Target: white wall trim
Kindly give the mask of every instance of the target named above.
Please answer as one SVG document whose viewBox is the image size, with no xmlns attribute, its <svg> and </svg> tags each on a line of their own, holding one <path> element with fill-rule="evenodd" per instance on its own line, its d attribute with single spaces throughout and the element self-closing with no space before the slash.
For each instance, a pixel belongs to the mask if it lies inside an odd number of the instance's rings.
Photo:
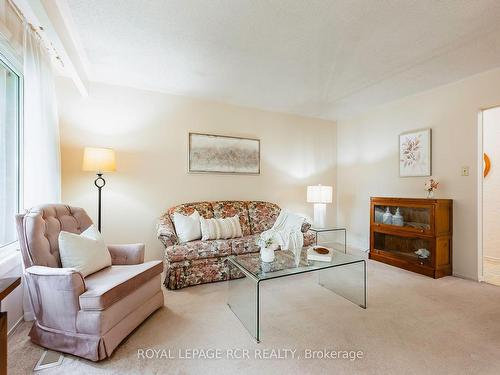
<svg viewBox="0 0 500 375">
<path fill-rule="evenodd" d="M 15 324 L 14 322 L 14 324 L 8 332 L 8 336 L 10 336 L 15 330 L 24 320 L 23 316 L 21 316 Z"/>
<path fill-rule="evenodd" d="M 453 277 L 462 278 L 460 279 L 469 280 L 475 282 L 483 282 L 475 278 L 463 275 L 462 274 L 453 272 Z"/>
<path fill-rule="evenodd" d="M 477 278 L 480 282 L 484 281 L 483 262 L 483 151 L 483 110 L 478 111 L 478 125 L 477 130 L 478 134 L 477 159 L 477 252 L 478 256 L 477 267 Z"/>
</svg>

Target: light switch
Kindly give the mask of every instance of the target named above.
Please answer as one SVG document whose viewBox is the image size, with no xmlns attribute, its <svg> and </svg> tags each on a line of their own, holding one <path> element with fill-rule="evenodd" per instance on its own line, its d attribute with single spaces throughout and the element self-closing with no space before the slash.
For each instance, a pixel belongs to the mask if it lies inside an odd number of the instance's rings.
<svg viewBox="0 0 500 375">
<path fill-rule="evenodd" d="M 461 170 L 461 175 L 464 176 L 469 176 L 469 167 L 467 166 L 463 166 Z"/>
</svg>

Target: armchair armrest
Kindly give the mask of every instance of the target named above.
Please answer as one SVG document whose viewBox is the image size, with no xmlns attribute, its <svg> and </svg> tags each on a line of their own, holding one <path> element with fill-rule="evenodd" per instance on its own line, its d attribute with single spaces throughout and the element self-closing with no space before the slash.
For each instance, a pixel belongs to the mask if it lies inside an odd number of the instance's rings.
<svg viewBox="0 0 500 375">
<path fill-rule="evenodd" d="M 312 225 L 307 221 L 306 221 L 302 224 L 301 231 L 303 233 L 304 233 L 308 232 Z"/>
<path fill-rule="evenodd" d="M 79 297 L 85 290 L 85 285 L 83 275 L 76 270 L 69 268 L 56 268 L 41 266 L 32 266 L 25 270 L 26 281 L 34 311 L 37 321 L 42 325 L 61 330 L 76 332 L 76 319 L 77 313 L 80 309 L 79 301 Z"/>
<path fill-rule="evenodd" d="M 140 264 L 144 262 L 145 245 L 141 243 L 133 244 L 109 245 L 107 246 L 111 256 L 113 265 L 127 265 Z"/>
<path fill-rule="evenodd" d="M 175 231 L 174 226 L 167 213 L 159 219 L 157 226 L 157 237 L 163 244 L 166 248 L 173 245 L 178 244 L 178 238 Z"/>
</svg>

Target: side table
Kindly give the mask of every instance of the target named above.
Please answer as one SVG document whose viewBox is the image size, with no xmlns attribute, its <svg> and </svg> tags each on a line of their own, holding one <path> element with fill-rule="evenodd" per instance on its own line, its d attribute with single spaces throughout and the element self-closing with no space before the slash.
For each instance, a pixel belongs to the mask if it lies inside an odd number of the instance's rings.
<svg viewBox="0 0 500 375">
<path fill-rule="evenodd" d="M 1 312 L 0 313 L 0 375 L 7 375 L 7 335 L 8 331 L 7 322 L 7 312 Z M 20 277 L 13 277 L 11 278 L 6 278 L 0 279 L 0 311 L 1 311 L 1 301 L 11 293 L 16 287 L 20 285 L 21 279 Z"/>
<path fill-rule="evenodd" d="M 344 235 L 344 253 L 347 253 L 346 231 L 346 228 L 340 227 L 336 228 L 332 227 L 318 228 L 312 227 L 308 230 L 315 232 L 315 244 L 318 245 L 318 235 L 322 233 L 331 232 L 343 231 Z"/>
</svg>

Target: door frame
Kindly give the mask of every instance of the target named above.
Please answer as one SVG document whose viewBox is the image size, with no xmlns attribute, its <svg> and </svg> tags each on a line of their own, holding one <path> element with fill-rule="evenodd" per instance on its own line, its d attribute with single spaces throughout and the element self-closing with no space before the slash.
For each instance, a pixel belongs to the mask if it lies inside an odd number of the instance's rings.
<svg viewBox="0 0 500 375">
<path fill-rule="evenodd" d="M 477 210 L 478 214 L 477 217 L 477 247 L 478 251 L 477 272 L 479 282 L 484 282 L 484 270 L 483 264 L 484 260 L 483 247 L 483 183 L 484 179 L 483 174 L 483 152 L 484 154 L 483 143 L 484 132 L 483 125 L 483 113 L 487 108 L 483 109 L 480 109 L 478 113 L 478 125 L 477 129 L 478 133 L 477 136 L 478 142 L 477 153 Z"/>
<path fill-rule="evenodd" d="M 478 111 L 478 118 L 477 137 L 478 141 L 477 154 L 477 224 L 477 237 L 478 259 L 477 265 L 478 277 L 478 282 L 484 282 L 484 260 L 483 237 L 484 233 L 483 218 L 483 188 L 484 178 L 483 174 L 484 168 L 484 163 L 483 159 L 484 149 L 483 143 L 484 139 L 484 132 L 483 113 L 488 110 L 500 107 L 500 104 L 482 108 Z"/>
</svg>

